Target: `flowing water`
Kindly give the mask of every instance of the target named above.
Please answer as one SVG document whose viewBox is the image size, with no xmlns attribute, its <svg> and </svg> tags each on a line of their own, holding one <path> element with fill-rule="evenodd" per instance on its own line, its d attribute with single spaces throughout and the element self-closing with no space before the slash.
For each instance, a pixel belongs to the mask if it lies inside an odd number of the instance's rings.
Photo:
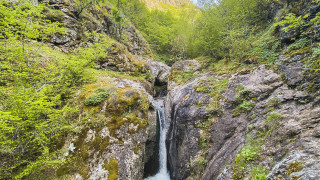
<svg viewBox="0 0 320 180">
<path fill-rule="evenodd" d="M 164 101 L 160 99 L 156 100 L 155 99 L 154 103 L 157 109 L 158 118 L 160 126 L 160 131 L 159 150 L 159 169 L 158 173 L 154 176 L 146 178 L 145 180 L 170 180 L 170 176 L 168 171 L 167 168 L 167 153 L 165 141 L 166 139 L 166 129 L 165 122 L 164 105 Z"/>
</svg>

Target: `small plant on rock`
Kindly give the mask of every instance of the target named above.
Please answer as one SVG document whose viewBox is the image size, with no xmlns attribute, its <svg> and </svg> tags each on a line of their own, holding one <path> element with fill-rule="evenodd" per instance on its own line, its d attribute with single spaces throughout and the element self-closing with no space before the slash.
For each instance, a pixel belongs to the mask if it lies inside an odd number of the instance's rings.
<svg viewBox="0 0 320 180">
<path fill-rule="evenodd" d="M 279 123 L 279 121 L 283 119 L 283 116 L 281 114 L 275 113 L 271 113 L 267 118 L 265 122 L 263 123 L 266 125 L 267 131 L 267 135 L 271 134 L 272 131 L 278 127 Z"/>
<path fill-rule="evenodd" d="M 250 112 L 254 107 L 255 106 L 252 102 L 248 101 L 243 101 L 241 104 L 236 107 L 233 111 L 233 115 L 234 117 L 238 116 L 242 113 Z"/>
<path fill-rule="evenodd" d="M 110 94 L 108 89 L 103 87 L 101 87 L 97 89 L 94 94 L 90 95 L 85 101 L 84 104 L 87 106 L 95 106 L 99 104 L 106 99 L 109 95 Z"/>
<path fill-rule="evenodd" d="M 254 167 L 252 168 L 250 174 L 251 178 L 255 179 L 256 180 L 266 180 L 267 174 L 268 174 L 268 170 L 264 167 L 260 165 L 256 167 Z"/>
</svg>

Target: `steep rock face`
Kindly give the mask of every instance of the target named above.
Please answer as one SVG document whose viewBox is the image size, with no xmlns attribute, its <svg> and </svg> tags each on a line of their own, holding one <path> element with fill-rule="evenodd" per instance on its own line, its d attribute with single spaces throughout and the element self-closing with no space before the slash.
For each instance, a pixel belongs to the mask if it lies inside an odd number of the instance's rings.
<svg viewBox="0 0 320 180">
<path fill-rule="evenodd" d="M 159 141 L 160 137 L 159 126 L 159 122 L 157 118 L 157 114 L 156 109 L 150 109 L 149 112 L 149 118 L 148 118 L 150 122 L 149 125 L 149 131 L 148 138 L 146 142 L 145 154 L 144 159 L 144 178 L 151 176 L 157 173 L 159 169 Z"/>
<path fill-rule="evenodd" d="M 226 165 L 232 164 L 239 149 L 245 143 L 247 126 L 249 123 L 249 115 L 245 114 L 235 117 L 233 110 L 235 107 L 237 99 L 237 87 L 242 86 L 250 91 L 250 97 L 255 98 L 258 100 L 263 99 L 276 88 L 280 86 L 282 83 L 280 76 L 270 70 L 266 70 L 264 66 L 261 66 L 251 73 L 242 75 L 238 74 L 230 78 L 229 82 L 228 89 L 224 95 L 226 98 L 226 102 L 223 102 L 223 115 L 219 117 L 216 123 L 211 130 L 211 138 L 212 142 L 208 155 L 208 163 L 202 179 L 216 179 Z M 232 178 L 232 174 L 231 176 L 221 178 Z"/>
<path fill-rule="evenodd" d="M 317 133 L 319 118 L 319 112 L 318 99 L 312 100 L 310 93 L 288 88 L 287 84 L 283 83 L 279 75 L 273 73 L 269 75 L 260 71 L 256 71 L 244 76 L 239 76 L 231 82 L 234 86 L 239 83 L 250 90 L 250 97 L 257 98 L 255 106 L 249 114 L 245 115 L 245 124 L 249 126 L 244 126 L 243 132 L 250 136 L 263 141 L 260 158 L 255 162 L 255 166 L 261 165 L 271 170 L 267 177 L 270 179 L 292 179 L 296 178 L 309 179 L 315 179 L 319 178 L 319 165 L 320 161 L 316 146 L 320 143 Z M 217 179 L 234 178 L 231 168 L 227 168 L 222 171 L 214 173 L 209 170 L 214 170 L 215 164 L 214 160 L 211 160 L 209 167 L 206 171 L 202 179 L 209 179 L 217 175 L 222 172 Z M 229 89 L 226 94 L 232 102 L 233 96 L 229 94 L 233 91 Z M 269 118 L 276 114 L 282 118 L 276 119 Z M 250 177 L 250 174 L 243 173 L 243 177 Z M 258 85 L 262 78 L 265 83 Z M 261 78 L 256 79 L 257 72 Z M 249 80 L 253 78 L 257 80 L 254 82 Z M 261 132 L 266 132 L 266 134 L 261 134 Z M 245 141 L 244 135 L 242 140 Z"/>
<path fill-rule="evenodd" d="M 205 134 L 198 126 L 211 114 L 205 107 L 211 102 L 212 98 L 203 93 L 197 91 L 197 87 L 202 86 L 201 82 L 209 78 L 208 74 L 201 75 L 192 79 L 187 83 L 179 85 L 175 82 L 169 80 L 169 91 L 167 96 L 165 110 L 166 110 L 167 138 L 168 160 L 170 173 L 172 179 L 186 179 L 196 169 L 197 163 L 202 160 L 198 158 L 203 154 L 200 142 L 205 135 Z M 187 71 L 195 67 L 199 67 L 200 66 L 198 62 L 194 60 L 190 60 L 186 61 L 180 61 L 173 65 L 172 71 Z M 211 78 L 215 78 L 213 75 Z"/>
<path fill-rule="evenodd" d="M 152 157 L 146 153 L 146 141 L 154 141 L 154 129 L 157 125 L 157 120 L 155 111 L 152 105 L 152 96 L 148 94 L 141 82 L 133 80 L 103 76 L 99 76 L 99 82 L 89 85 L 80 93 L 79 98 L 80 104 L 84 98 L 86 103 L 96 92 L 101 92 L 103 88 L 107 89 L 110 94 L 108 98 L 97 106 L 83 106 L 82 115 L 88 117 L 86 126 L 78 128 L 80 132 L 76 135 L 68 139 L 64 146 L 65 156 L 71 157 L 72 161 L 62 166 L 58 171 L 58 175 L 70 174 L 77 179 L 143 179 L 144 169 L 144 164 Z M 77 164 L 75 168 L 73 164 Z"/>
<path fill-rule="evenodd" d="M 116 24 L 109 14 L 110 14 L 111 7 L 100 7 L 100 10 L 94 6 L 90 6 L 85 10 L 86 12 L 81 13 L 80 17 L 76 17 L 77 11 L 76 7 L 72 1 L 68 0 L 41 0 L 44 2 L 49 2 L 50 7 L 55 10 L 47 10 L 45 13 L 47 18 L 53 22 L 59 22 L 63 24 L 67 30 L 66 34 L 63 35 L 57 34 L 52 37 L 50 41 L 54 46 L 59 47 L 63 51 L 67 53 L 71 52 L 79 47 L 84 45 L 83 38 L 91 39 L 84 33 L 89 32 L 96 32 L 103 33 L 111 37 L 120 41 L 125 45 L 129 52 L 135 55 L 150 55 L 151 52 L 146 41 L 133 25 L 127 24 L 123 24 L 123 29 L 120 37 L 120 34 L 116 28 Z M 90 39 L 89 42 L 85 42 L 90 45 Z M 105 13 L 105 11 L 109 12 L 110 13 Z"/>
<path fill-rule="evenodd" d="M 192 172 L 189 165 L 192 160 L 201 149 L 200 144 L 200 131 L 196 126 L 200 121 L 208 116 L 208 112 L 206 111 L 205 107 L 197 107 L 198 102 L 201 101 L 204 103 L 209 103 L 211 97 L 205 97 L 205 95 L 200 93 L 195 93 L 195 91 L 192 87 L 198 79 L 195 80 L 182 86 L 178 86 L 169 92 L 167 98 L 166 111 L 167 115 L 166 119 L 169 126 L 167 135 L 168 153 L 168 159 L 170 172 L 173 179 L 184 179 Z"/>
<path fill-rule="evenodd" d="M 318 80 L 303 71 L 298 57 L 294 57 L 288 61 L 282 62 L 281 55 L 278 61 L 286 64 L 280 65 L 280 74 L 261 66 L 249 71 L 242 71 L 232 76 L 229 80 L 228 86 L 219 103 L 223 113 L 211 115 L 207 104 L 196 104 L 201 98 L 210 96 L 207 90 L 200 92 L 199 88 L 194 88 L 202 79 L 211 78 L 219 79 L 223 77 L 208 74 L 204 75 L 199 75 L 181 85 L 173 86 L 168 95 L 166 111 L 169 127 L 167 138 L 169 162 L 172 179 L 218 179 L 251 178 L 250 169 L 260 165 L 269 170 L 268 179 L 292 179 L 296 178 L 309 179 L 319 179 L 320 163 L 318 148 L 320 142 L 319 135 L 319 104 L 318 91 L 312 93 L 304 90 L 311 84 L 306 80 L 313 78 L 313 82 Z M 243 146 L 253 146 L 251 140 L 259 146 L 255 160 L 247 163 L 243 171 L 235 161 L 236 155 L 241 152 Z M 212 123 L 203 129 L 202 123 L 196 123 L 208 121 Z M 201 167 L 196 169 L 194 163 Z M 200 85 L 206 88 L 206 83 Z M 288 69 L 288 64 L 293 67 Z M 207 134 L 201 136 L 201 132 Z M 209 104 L 212 99 L 208 98 Z"/>
</svg>

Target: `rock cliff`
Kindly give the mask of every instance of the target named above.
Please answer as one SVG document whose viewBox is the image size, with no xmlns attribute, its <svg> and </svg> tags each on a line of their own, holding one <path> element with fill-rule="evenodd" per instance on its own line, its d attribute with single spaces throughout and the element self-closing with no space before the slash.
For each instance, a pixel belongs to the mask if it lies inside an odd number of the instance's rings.
<svg viewBox="0 0 320 180">
<path fill-rule="evenodd" d="M 309 179 L 318 179 L 320 159 L 317 151 L 320 141 L 318 136 L 319 122 L 319 90 L 311 91 L 309 87 L 315 88 L 308 77 L 317 81 L 309 72 L 304 71 L 297 56 L 283 62 L 284 56 L 279 56 L 279 71 L 268 69 L 263 65 L 250 70 L 244 70 L 230 76 L 203 74 L 195 68 L 194 77 L 179 85 L 171 86 L 167 96 L 166 112 L 168 123 L 167 141 L 170 170 L 172 179 L 227 179 L 252 178 L 252 168 L 263 167 L 268 179 L 292 179 L 296 178 Z M 174 75 L 177 71 L 189 71 L 191 66 L 199 66 L 198 61 L 186 61 L 190 63 L 179 62 L 173 65 L 171 73 Z M 222 91 L 218 87 L 224 79 L 228 79 L 228 84 L 221 95 L 220 101 L 216 102 L 214 91 Z M 168 84 L 177 84 L 177 77 Z M 214 103 L 220 104 L 213 109 L 209 107 Z"/>
</svg>

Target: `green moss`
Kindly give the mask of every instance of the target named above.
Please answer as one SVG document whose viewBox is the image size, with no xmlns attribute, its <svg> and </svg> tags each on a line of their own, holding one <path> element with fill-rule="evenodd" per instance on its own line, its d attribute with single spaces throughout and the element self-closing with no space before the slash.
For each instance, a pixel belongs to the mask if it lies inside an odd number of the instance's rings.
<svg viewBox="0 0 320 180">
<path fill-rule="evenodd" d="M 110 144 L 110 139 L 111 138 L 107 137 L 103 139 L 101 144 L 100 147 L 100 152 L 105 151 L 103 150 L 107 150 L 106 149 Z"/>
<path fill-rule="evenodd" d="M 124 112 L 131 111 L 136 107 L 138 107 L 139 104 L 138 101 L 140 98 L 140 96 L 137 90 L 133 89 L 126 87 L 128 88 L 123 89 L 119 89 L 114 95 L 109 98 L 108 103 L 108 109 L 107 113 L 110 113 L 114 115 L 118 116 L 124 113 Z"/>
<path fill-rule="evenodd" d="M 169 80 L 174 81 L 178 84 L 183 84 L 194 77 L 195 77 L 195 73 L 194 72 L 196 71 L 192 70 L 183 71 L 179 70 L 174 70 L 174 68 L 172 72 L 169 76 Z"/>
<path fill-rule="evenodd" d="M 115 131 L 119 129 L 121 125 L 123 125 L 125 123 L 125 119 L 121 116 L 119 117 L 111 117 L 111 118 L 107 120 L 108 124 L 108 128 L 110 132 L 111 135 L 114 136 L 115 136 Z"/>
<path fill-rule="evenodd" d="M 109 162 L 105 162 L 104 165 L 104 167 L 107 171 L 108 169 L 109 174 L 108 176 L 108 180 L 117 180 L 119 176 L 119 166 L 118 162 L 115 158 L 111 158 L 110 157 Z"/>
<path fill-rule="evenodd" d="M 141 151 L 141 144 L 139 143 L 137 143 L 134 149 L 134 153 L 137 154 L 138 154 L 139 151 Z"/>
<path fill-rule="evenodd" d="M 84 179 L 88 179 L 90 177 L 88 175 L 90 171 L 90 168 L 86 165 L 82 165 L 84 166 L 81 166 L 78 172 Z"/>
<path fill-rule="evenodd" d="M 110 93 L 109 91 L 110 90 L 105 87 L 100 87 L 94 92 L 95 93 L 91 95 L 85 100 L 84 104 L 87 106 L 94 106 L 98 105 L 108 97 Z"/>
<path fill-rule="evenodd" d="M 270 112 L 274 111 L 276 109 L 273 107 L 271 107 L 267 110 Z"/>
<path fill-rule="evenodd" d="M 102 142 L 102 138 L 98 135 L 97 136 L 96 135 L 94 139 L 90 144 L 90 148 L 92 148 L 96 151 L 99 150 Z"/>
<path fill-rule="evenodd" d="M 312 53 L 312 49 L 309 47 L 306 47 L 296 50 L 290 52 L 289 55 L 291 57 L 295 56 L 296 55 L 302 55 Z"/>
<path fill-rule="evenodd" d="M 302 170 L 305 166 L 302 162 L 291 162 L 287 168 L 286 174 L 288 175 L 288 176 L 294 172 L 298 172 Z"/>
<path fill-rule="evenodd" d="M 135 112 L 129 114 L 124 117 L 129 121 L 127 122 L 130 122 L 134 124 L 134 125 L 138 125 L 138 127 L 135 131 L 134 129 L 130 129 L 129 128 L 128 133 L 132 134 L 136 133 L 142 128 L 146 128 L 149 122 L 147 119 L 147 117 L 143 118 L 139 118 L 138 115 L 139 112 L 135 111 Z"/>
</svg>

